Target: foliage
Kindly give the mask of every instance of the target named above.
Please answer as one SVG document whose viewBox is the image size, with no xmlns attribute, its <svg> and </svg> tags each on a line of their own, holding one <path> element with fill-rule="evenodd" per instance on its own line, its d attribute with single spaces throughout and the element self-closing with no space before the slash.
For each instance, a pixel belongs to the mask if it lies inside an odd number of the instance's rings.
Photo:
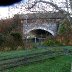
<svg viewBox="0 0 72 72">
<path fill-rule="evenodd" d="M 45 41 L 44 41 L 43 45 L 48 46 L 62 46 L 63 44 L 56 40 L 52 38 L 53 39 L 50 38 L 48 39 Z"/>
<path fill-rule="evenodd" d="M 24 45 L 21 34 L 17 32 L 13 32 L 9 34 L 0 34 L 0 46 L 2 47 L 0 47 L 3 51 L 16 50 L 18 50 L 23 49 Z M 3 48 L 4 49 L 2 49 L 2 48 Z M 18 48 L 19 49 L 17 49 L 17 48 Z"/>
<path fill-rule="evenodd" d="M 18 27 L 18 21 L 20 21 L 20 20 L 13 18 L 8 18 L 10 19 L 0 20 L 0 32 L 6 34 L 7 34 L 14 30 Z M 20 25 L 20 22 L 19 23 Z"/>
<path fill-rule="evenodd" d="M 69 45 L 69 42 L 71 46 L 71 44 L 72 32 L 71 24 L 70 23 L 68 19 L 64 19 L 61 23 L 59 27 L 59 29 L 58 33 L 61 39 L 61 42 L 66 45 Z"/>
<path fill-rule="evenodd" d="M 66 35 L 71 32 L 71 27 L 70 23 L 68 19 L 64 19 L 60 25 L 59 28 L 59 34 L 62 35 Z"/>
<path fill-rule="evenodd" d="M 11 40 L 10 44 L 11 42 L 11 47 L 16 48 L 16 50 L 18 46 L 23 46 L 23 42 L 21 34 L 17 32 L 13 32 L 11 33 L 10 34 L 11 39 L 10 42 Z"/>
<path fill-rule="evenodd" d="M 6 40 L 4 46 L 5 44 L 5 50 L 8 48 L 10 48 L 10 50 L 16 50 L 17 49 L 16 44 L 14 41 L 13 37 L 9 34 L 9 35 L 6 36 Z"/>
<path fill-rule="evenodd" d="M 19 41 L 22 40 L 22 37 L 20 33 L 16 32 L 12 32 L 10 35 L 12 36 L 15 41 Z"/>
<path fill-rule="evenodd" d="M 1 32 L 0 35 L 0 47 L 5 41 L 5 37 Z"/>
</svg>

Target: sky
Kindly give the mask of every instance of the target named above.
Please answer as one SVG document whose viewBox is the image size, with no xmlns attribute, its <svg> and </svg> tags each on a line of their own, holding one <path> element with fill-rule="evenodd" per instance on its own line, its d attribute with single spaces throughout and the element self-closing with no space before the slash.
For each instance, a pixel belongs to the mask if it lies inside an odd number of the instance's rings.
<svg viewBox="0 0 72 72">
<path fill-rule="evenodd" d="M 8 18 L 10 16 L 11 17 L 15 14 L 17 14 L 20 10 L 14 6 L 16 6 L 16 4 L 14 5 L 3 7 L 1 5 L 0 10 L 0 19 Z M 27 0 L 24 0 L 21 2 L 25 4 Z M 17 3 L 17 5 L 20 5 L 22 3 Z M 11 8 L 12 8 L 10 12 L 9 9 Z"/>
<path fill-rule="evenodd" d="M 27 0 L 23 0 L 22 2 L 11 6 L 5 7 L 0 7 L 0 19 L 11 17 L 15 14 L 20 13 L 26 13 L 25 10 L 24 4 L 28 1 Z M 58 5 L 62 6 L 63 5 L 59 3 L 64 1 L 66 0 L 52 0 L 56 3 L 57 1 Z M 45 0 L 48 1 L 52 1 L 50 0 Z M 32 1 L 33 0 L 31 0 L 31 1 Z M 22 8 L 22 9 L 21 10 L 21 8 Z"/>
</svg>

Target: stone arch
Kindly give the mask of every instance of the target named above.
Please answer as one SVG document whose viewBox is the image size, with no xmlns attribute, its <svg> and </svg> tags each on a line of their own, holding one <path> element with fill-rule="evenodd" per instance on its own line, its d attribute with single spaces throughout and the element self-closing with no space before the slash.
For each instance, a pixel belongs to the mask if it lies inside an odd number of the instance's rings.
<svg viewBox="0 0 72 72">
<path fill-rule="evenodd" d="M 48 32 L 54 36 L 55 34 L 53 31 L 44 27 L 34 27 L 36 28 L 29 29 L 27 32 L 28 35 L 30 31 L 39 29 L 44 30 Z"/>
</svg>

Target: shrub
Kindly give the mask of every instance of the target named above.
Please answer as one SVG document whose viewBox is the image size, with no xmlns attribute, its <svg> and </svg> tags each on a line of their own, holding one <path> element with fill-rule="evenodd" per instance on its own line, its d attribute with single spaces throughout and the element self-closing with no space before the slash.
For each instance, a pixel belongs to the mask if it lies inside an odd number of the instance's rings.
<svg viewBox="0 0 72 72">
<path fill-rule="evenodd" d="M 6 35 L 5 37 L 6 37 L 5 41 L 3 45 L 3 50 L 7 51 L 10 50 L 18 50 L 16 49 L 20 46 L 23 47 L 24 45 L 21 34 L 16 32 L 12 32 L 12 33 Z"/>
<path fill-rule="evenodd" d="M 6 51 L 13 50 L 17 50 L 17 48 L 21 49 L 22 47 L 23 49 L 24 45 L 21 34 L 17 32 L 11 32 L 13 33 L 4 34 L 0 33 L 0 50 Z M 20 46 L 21 48 L 18 47 Z"/>
<path fill-rule="evenodd" d="M 64 19 L 61 23 L 59 27 L 59 28 L 58 32 L 61 37 L 62 35 L 63 40 L 61 41 L 66 45 L 68 45 L 71 39 L 70 38 L 72 34 L 71 25 L 68 19 Z"/>
<path fill-rule="evenodd" d="M 21 34 L 17 32 L 12 32 L 10 35 L 12 36 L 14 43 L 16 46 L 20 46 L 21 45 L 22 47 L 23 43 L 23 42 Z"/>
<path fill-rule="evenodd" d="M 5 45 L 4 43 L 5 47 L 6 48 L 11 48 L 8 50 L 16 50 L 16 45 L 12 36 L 11 35 L 7 35 L 6 38 Z M 7 49 L 5 49 L 5 50 L 6 50 Z"/>
<path fill-rule="evenodd" d="M 12 32 L 10 35 L 14 37 L 12 38 L 16 41 L 21 41 L 22 39 L 22 37 L 20 33 L 16 32 Z"/>
<path fill-rule="evenodd" d="M 67 36 L 71 31 L 71 25 L 68 19 L 64 19 L 62 23 L 60 24 L 59 29 L 59 35 L 62 35 Z"/>
<path fill-rule="evenodd" d="M 2 46 L 2 45 L 5 41 L 5 36 L 4 35 L 0 33 L 0 46 Z"/>
<path fill-rule="evenodd" d="M 48 39 L 42 43 L 44 44 L 42 45 L 49 46 L 59 46 L 64 45 L 58 41 L 54 39 Z"/>
</svg>

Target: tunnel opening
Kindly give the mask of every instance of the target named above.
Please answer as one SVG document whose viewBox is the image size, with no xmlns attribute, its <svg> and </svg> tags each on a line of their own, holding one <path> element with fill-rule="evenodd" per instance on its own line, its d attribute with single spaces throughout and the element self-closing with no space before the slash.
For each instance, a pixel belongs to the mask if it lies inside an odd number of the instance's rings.
<svg viewBox="0 0 72 72">
<path fill-rule="evenodd" d="M 49 32 L 45 30 L 41 29 L 33 29 L 35 30 L 31 30 L 29 33 L 30 36 L 32 41 L 36 42 L 43 41 L 48 37 L 52 37 L 53 35 Z"/>
<path fill-rule="evenodd" d="M 40 38 L 45 38 L 49 36 L 51 36 L 53 35 L 49 32 L 45 30 L 40 29 L 36 29 L 31 31 L 30 30 L 30 35 L 33 35 L 33 37 Z"/>
</svg>

